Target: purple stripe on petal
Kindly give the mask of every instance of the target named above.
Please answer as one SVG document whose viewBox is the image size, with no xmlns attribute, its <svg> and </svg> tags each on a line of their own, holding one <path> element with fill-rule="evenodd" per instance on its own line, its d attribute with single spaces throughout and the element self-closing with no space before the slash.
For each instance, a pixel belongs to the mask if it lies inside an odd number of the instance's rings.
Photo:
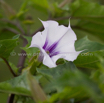
<svg viewBox="0 0 104 103">
<path fill-rule="evenodd" d="M 47 45 L 48 45 L 48 41 L 46 39 L 45 45 L 44 43 L 43 49 L 46 49 Z"/>
<path fill-rule="evenodd" d="M 43 48 L 46 52 L 50 52 L 48 53 L 50 57 L 54 56 L 58 54 L 60 53 L 56 51 L 54 51 L 58 44 L 58 42 L 53 43 L 52 45 L 48 46 L 49 41 L 47 39 L 43 47 Z"/>
<path fill-rule="evenodd" d="M 50 53 L 49 56 L 51 57 L 59 54 L 59 52 L 53 52 L 55 53 Z"/>
<path fill-rule="evenodd" d="M 52 52 L 57 46 L 58 42 L 57 42 L 53 44 L 48 48 L 48 50 L 51 54 Z"/>
</svg>

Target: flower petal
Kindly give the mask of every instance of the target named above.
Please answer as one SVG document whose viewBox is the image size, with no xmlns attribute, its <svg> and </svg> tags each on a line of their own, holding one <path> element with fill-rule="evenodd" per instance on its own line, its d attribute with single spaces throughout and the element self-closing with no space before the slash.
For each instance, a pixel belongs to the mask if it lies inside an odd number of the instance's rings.
<svg viewBox="0 0 104 103">
<path fill-rule="evenodd" d="M 58 26 L 58 22 L 52 20 L 44 21 L 40 20 L 42 23 L 44 27 L 45 28 L 49 27 L 50 28 L 54 28 Z"/>
<path fill-rule="evenodd" d="M 76 39 L 77 39 L 75 34 L 73 30 L 71 28 L 69 29 L 68 27 L 68 31 L 64 34 L 66 35 L 63 35 L 59 41 L 58 40 L 57 46 L 54 51 L 55 52 L 60 51 L 61 53 L 66 52 L 75 52 L 75 48 L 74 44 Z"/>
<path fill-rule="evenodd" d="M 61 54 L 60 54 L 53 56 L 52 59 L 55 64 L 56 62 L 59 58 L 65 58 L 65 55 Z"/>
<path fill-rule="evenodd" d="M 68 29 L 69 28 L 62 25 L 58 26 L 58 22 L 50 20 L 48 21 L 41 21 L 45 29 L 46 31 L 47 29 L 47 35 L 48 33 L 47 38 L 47 40 L 50 41 L 49 44 L 49 46 L 53 44 L 51 43 L 57 42 L 67 31 Z"/>
<path fill-rule="evenodd" d="M 49 56 L 47 53 L 45 54 L 44 55 L 43 64 L 51 68 L 56 67 L 56 63 L 54 62 L 53 61 Z"/>
<path fill-rule="evenodd" d="M 70 20 L 69 18 L 69 23 L 68 28 L 71 28 L 70 24 Z"/>
<path fill-rule="evenodd" d="M 73 41 L 77 40 L 76 34 L 74 32 L 71 28 L 69 29 L 68 30 L 63 36 L 60 40 L 59 42 L 59 46 L 60 45 L 64 44 L 71 41 L 75 42 Z"/>
<path fill-rule="evenodd" d="M 47 29 L 46 29 L 41 32 L 44 39 L 46 42 L 47 36 Z"/>
<path fill-rule="evenodd" d="M 46 30 L 47 28 L 47 37 L 46 38 L 48 42 L 49 40 L 47 47 L 48 48 L 54 43 L 55 43 L 59 41 L 63 41 L 59 43 L 62 44 L 64 43 L 62 42 L 66 42 L 72 40 L 70 41 L 74 40 L 78 40 L 77 39 L 75 34 L 69 25 L 69 27 L 66 27 L 62 25 L 58 26 L 58 23 L 54 21 L 45 21 L 47 22 L 43 21 L 42 22 L 45 27 Z M 70 23 L 69 24 L 70 26 Z"/>
<path fill-rule="evenodd" d="M 80 51 L 76 52 L 74 44 L 75 41 L 72 42 L 68 43 L 70 44 L 64 44 L 61 46 L 59 46 L 61 47 L 56 49 L 52 52 L 59 52 L 59 54 L 52 57 L 52 59 L 55 63 L 59 58 L 63 58 L 69 61 L 74 61 L 77 57 L 82 51 Z"/>
<path fill-rule="evenodd" d="M 58 52 L 58 50 L 61 54 L 62 53 L 75 52 L 75 46 L 74 45 L 75 41 L 70 41 L 66 42 L 67 43 L 60 45 L 59 43 L 53 52 Z"/>
<path fill-rule="evenodd" d="M 43 35 L 40 35 L 43 33 L 39 32 L 35 34 L 32 38 L 32 39 L 30 47 L 36 47 L 36 45 L 40 47 L 42 47 L 44 45 L 45 41 L 45 39 Z"/>
<path fill-rule="evenodd" d="M 49 41 L 47 48 L 54 44 L 55 43 L 57 43 L 60 39 L 60 37 L 61 39 L 66 32 L 67 32 L 68 28 L 62 25 L 60 26 L 55 27 L 57 28 L 47 28 L 47 41 Z"/>
<path fill-rule="evenodd" d="M 59 25 L 61 26 L 56 26 L 58 27 L 54 28 L 54 30 L 50 29 L 49 28 L 47 38 L 50 42 L 50 45 L 54 43 L 59 41 L 60 39 L 60 37 L 61 39 L 63 35 L 67 32 L 68 28 L 62 25 Z"/>
<path fill-rule="evenodd" d="M 43 59 L 43 64 L 51 68 L 56 67 L 56 63 L 54 63 L 52 59 L 50 57 L 45 51 L 43 48 L 40 48 L 40 49 L 44 56 Z"/>
<path fill-rule="evenodd" d="M 77 52 L 71 52 L 65 55 L 67 56 L 63 59 L 65 59 L 69 61 L 73 61 L 78 58 L 76 57 L 83 51 L 79 51 Z"/>
<path fill-rule="evenodd" d="M 73 61 L 78 58 L 76 57 L 83 51 L 79 51 L 77 52 L 73 52 L 65 53 L 61 53 L 57 55 L 52 57 L 52 59 L 54 62 L 54 63 L 60 58 L 67 59 L 65 60 L 72 61 Z"/>
</svg>

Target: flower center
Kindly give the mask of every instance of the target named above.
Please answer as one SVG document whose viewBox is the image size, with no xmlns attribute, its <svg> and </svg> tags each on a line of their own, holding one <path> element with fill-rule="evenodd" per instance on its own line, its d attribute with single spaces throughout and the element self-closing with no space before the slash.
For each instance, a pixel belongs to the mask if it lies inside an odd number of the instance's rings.
<svg viewBox="0 0 104 103">
<path fill-rule="evenodd" d="M 55 49 L 57 46 L 58 42 L 53 43 L 52 45 L 48 46 L 48 42 L 47 39 L 43 47 L 43 48 L 50 57 L 54 56 L 60 53 L 57 51 L 55 51 Z"/>
<path fill-rule="evenodd" d="M 47 49 L 46 53 L 49 54 L 50 53 Z"/>
</svg>

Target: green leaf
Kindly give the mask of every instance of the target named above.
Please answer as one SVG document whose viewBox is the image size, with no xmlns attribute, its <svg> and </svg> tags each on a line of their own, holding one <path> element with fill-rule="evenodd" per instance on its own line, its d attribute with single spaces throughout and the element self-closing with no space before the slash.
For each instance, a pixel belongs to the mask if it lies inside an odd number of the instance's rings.
<svg viewBox="0 0 104 103">
<path fill-rule="evenodd" d="M 15 73 L 16 74 L 18 75 L 18 70 L 20 69 L 16 67 L 13 63 L 9 62 L 9 64 Z"/>
<path fill-rule="evenodd" d="M 52 68 L 50 69 L 46 66 L 42 66 L 41 68 L 37 68 L 37 72 L 43 75 L 43 76 L 47 76 L 51 78 L 52 80 L 52 78 L 55 79 L 57 77 L 61 76 L 61 74 L 67 70 L 72 70 L 72 72 L 75 68 L 76 69 L 73 64 L 72 62 L 66 62 L 66 63 L 58 65 L 56 68 Z M 56 70 L 57 68 L 57 72 Z M 74 67 L 74 68 L 73 69 L 73 67 Z"/>
<path fill-rule="evenodd" d="M 3 82 L 0 83 L 0 92 L 11 93 L 20 95 L 31 96 L 30 89 L 28 86 L 27 77 L 26 78 L 27 73 L 25 73 L 20 76 L 16 77 L 13 79 Z"/>
<path fill-rule="evenodd" d="M 74 28 L 79 30 L 84 31 L 88 33 L 89 33 L 89 35 L 95 36 L 97 39 L 102 41 L 103 43 L 104 38 L 103 33 L 104 35 L 104 26 L 103 28 L 104 24 L 104 6 L 100 5 L 96 3 L 86 2 L 88 1 L 82 0 L 76 0 L 75 2 L 70 5 L 70 9 L 71 15 L 72 18 L 77 19 L 77 23 L 78 22 L 75 26 Z"/>
<path fill-rule="evenodd" d="M 47 98 L 44 92 L 34 77 L 28 72 L 28 79 L 31 91 L 33 98 L 37 103 L 40 101 L 44 102 L 42 101 L 46 101 Z"/>
<path fill-rule="evenodd" d="M 9 24 L 11 23 L 3 22 L 6 20 L 2 21 L 4 20 L 0 20 L 0 40 L 6 39 L 10 39 L 17 34 L 14 34 L 16 33 L 10 32 L 13 30 L 11 29 L 16 30 L 19 31 L 14 27 L 16 26 Z"/>
<path fill-rule="evenodd" d="M 104 11 L 104 6 L 99 5 L 98 3 L 88 2 L 84 0 L 79 0 L 75 1 L 75 2 L 71 4 L 70 8 L 71 12 L 71 16 L 72 15 L 75 17 L 81 17 L 85 18 L 83 17 L 89 18 L 94 17 L 92 18 L 97 17 L 95 18 L 99 17 L 103 17 L 104 16 L 104 12 L 103 9 Z"/>
<path fill-rule="evenodd" d="M 0 40 L 0 57 L 7 58 L 8 58 L 13 50 L 17 45 L 18 38 L 19 36 L 17 38 L 13 39 Z"/>
<path fill-rule="evenodd" d="M 64 71 L 62 71 L 61 75 L 55 78 L 54 81 L 53 81 L 49 84 L 47 88 L 50 89 L 52 89 L 53 88 L 57 90 L 57 92 L 55 95 L 54 93 L 50 100 L 50 102 L 55 102 L 53 101 L 59 100 L 63 101 L 64 99 L 64 103 L 66 100 L 66 103 L 68 103 L 68 101 L 72 98 L 76 99 L 74 100 L 76 101 L 83 100 L 85 98 L 90 98 L 97 103 L 102 102 L 104 101 L 103 96 L 104 96 L 103 94 L 96 83 L 86 75 L 85 74 L 81 72 L 77 69 L 76 68 L 74 64 L 72 64 L 68 67 L 73 69 L 73 71 L 69 70 L 62 72 Z M 59 71 L 57 69 L 58 65 L 55 70 L 57 71 L 55 72 Z M 63 67 L 61 68 L 60 66 L 61 70 Z M 64 63 L 63 65 L 65 65 Z M 73 67 L 70 67 L 71 66 Z"/>
<path fill-rule="evenodd" d="M 77 101 L 79 100 L 83 100 L 83 98 L 87 98 L 89 97 L 94 101 L 97 103 L 102 102 L 104 101 L 103 96 L 103 95 L 100 90 L 97 84 L 95 83 L 86 75 L 77 70 L 73 72 L 69 71 L 68 71 L 62 75 L 62 76 L 57 79 L 56 80 L 54 84 L 53 82 L 53 86 L 58 89 L 60 88 L 58 87 L 61 87 L 61 91 L 58 91 L 60 92 L 52 96 L 51 101 L 55 100 L 54 101 L 58 99 L 63 100 L 63 99 L 66 100 L 73 98 Z M 57 97 L 57 98 L 54 97 L 58 96 Z M 52 84 L 51 85 L 52 87 Z"/>
<path fill-rule="evenodd" d="M 16 17 L 20 17 L 24 15 L 22 14 L 24 14 L 28 11 L 27 6 L 29 3 L 29 1 L 27 0 L 25 0 L 21 6 L 19 11 L 16 15 Z"/>
<path fill-rule="evenodd" d="M 75 43 L 76 50 L 79 51 L 84 50 L 83 53 L 80 54 L 74 62 L 75 63 L 77 67 L 83 68 L 94 69 L 98 69 L 99 67 L 98 68 L 99 59 L 96 55 L 98 54 L 102 56 L 104 56 L 104 45 L 101 44 L 93 41 L 91 41 L 86 37 L 83 38 L 79 40 Z"/>
<path fill-rule="evenodd" d="M 0 40 L 11 39 L 14 35 L 15 37 L 15 34 L 9 31 L 7 31 L 4 29 L 5 30 L 1 30 L 0 33 Z M 1 25 L 2 25 L 2 24 L 1 23 Z"/>
<path fill-rule="evenodd" d="M 77 67 L 81 68 L 86 71 L 92 70 L 95 69 L 99 69 L 98 65 L 99 61 L 99 57 L 98 59 L 97 54 L 102 55 L 100 56 L 104 57 L 104 51 L 98 51 L 96 52 L 82 53 L 80 54 L 74 62 Z M 85 69 L 86 68 L 88 69 Z"/>
<path fill-rule="evenodd" d="M 91 41 L 86 37 L 85 37 L 81 39 L 77 41 L 76 40 L 75 47 L 77 51 L 85 50 L 83 52 L 83 53 L 92 52 L 102 50 L 104 50 L 104 45 L 93 41 Z"/>
<path fill-rule="evenodd" d="M 98 54 L 97 55 L 98 59 L 99 57 L 99 61 L 98 65 L 99 69 L 94 70 L 91 74 L 91 78 L 97 83 L 98 83 L 98 84 L 101 89 L 103 93 L 104 91 L 104 87 L 103 89 L 104 85 L 103 79 L 104 77 L 104 68 L 103 70 L 104 66 L 104 57 L 103 57 Z"/>
<path fill-rule="evenodd" d="M 48 93 L 52 92 L 53 90 L 54 92 L 54 89 L 49 87 L 51 86 L 49 85 L 50 86 L 46 86 L 52 82 L 54 82 L 55 79 L 59 77 L 64 73 L 67 71 L 72 71 L 76 69 L 75 64 L 74 66 L 72 62 L 66 62 L 66 63 L 58 65 L 56 68 L 51 68 L 51 69 L 45 66 L 40 67 L 42 68 L 37 68 L 37 73 L 43 76 L 40 80 L 40 83 L 42 87 L 43 87 L 45 92 Z"/>
<path fill-rule="evenodd" d="M 75 65 L 71 62 L 67 62 L 64 64 L 59 65 L 55 68 L 52 68 L 50 69 L 46 67 L 40 68 L 37 69 L 38 73 L 42 74 L 44 78 L 45 78 L 50 82 L 46 82 L 46 83 L 43 88 L 44 88 L 45 91 L 53 95 L 51 96 L 50 100 L 46 103 L 50 102 L 53 103 L 58 100 L 62 102 L 69 103 L 69 100 L 73 98 L 75 102 L 86 100 L 86 99 L 91 98 L 91 100 L 97 103 L 102 102 L 104 101 L 103 96 L 104 96 L 100 89 L 99 90 L 98 84 L 97 84 L 85 74 L 78 70 Z M 42 83 L 41 80 L 40 83 Z"/>
</svg>

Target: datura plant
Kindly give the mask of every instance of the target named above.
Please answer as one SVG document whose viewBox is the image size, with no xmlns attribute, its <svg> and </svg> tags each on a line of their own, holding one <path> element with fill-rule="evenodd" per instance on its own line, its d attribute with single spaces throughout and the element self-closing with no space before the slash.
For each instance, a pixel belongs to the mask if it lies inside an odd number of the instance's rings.
<svg viewBox="0 0 104 103">
<path fill-rule="evenodd" d="M 58 22 L 50 20 L 48 21 L 41 21 L 45 29 L 41 32 L 36 33 L 32 38 L 31 44 L 30 47 L 38 47 L 40 49 L 40 53 L 38 59 L 38 60 L 44 62 L 42 63 L 50 68 L 55 67 L 56 67 L 56 61 L 60 58 L 64 58 L 66 60 L 70 61 L 74 61 L 77 57 L 81 51 L 78 51 L 78 53 L 75 49 L 75 45 L 74 47 L 75 42 L 77 39 L 76 35 L 72 29 L 71 30 L 70 24 L 70 22 L 68 27 L 66 27 L 63 25 L 59 25 Z"/>
<path fill-rule="evenodd" d="M 0 103 L 104 103 L 104 11 L 103 0 L 91 0 L 88 2 L 90 0 L 0 0 Z"/>
<path fill-rule="evenodd" d="M 42 63 L 48 67 L 50 68 L 54 68 L 57 67 L 56 62 L 58 59 L 62 58 L 68 61 L 69 61 L 73 62 L 81 52 L 82 51 L 76 51 L 75 48 L 75 42 L 77 39 L 76 35 L 72 29 L 71 30 L 70 22 L 68 27 L 66 27 L 63 25 L 59 25 L 58 22 L 52 20 L 44 21 L 40 20 L 42 23 L 44 27 L 44 29 L 41 33 L 40 31 L 33 35 L 35 36 L 32 37 L 31 46 L 30 44 L 29 48 L 33 47 L 34 48 L 39 48 L 40 52 L 37 58 L 35 57 L 34 59 L 34 56 L 30 62 L 35 63 L 35 67 L 34 68 L 30 66 L 28 69 L 25 70 L 30 70 L 33 75 L 34 73 L 35 68 L 39 67 L 41 68 L 40 64 Z M 38 102 L 40 101 L 38 100 L 45 101 L 47 100 L 45 95 L 39 85 L 36 81 L 37 80 L 32 80 L 32 78 L 30 74 L 28 74 L 28 76 L 30 84 L 30 85 L 34 99 L 37 103 Z M 34 81 L 32 84 L 30 81 Z M 34 85 L 35 87 L 31 86 Z"/>
</svg>

